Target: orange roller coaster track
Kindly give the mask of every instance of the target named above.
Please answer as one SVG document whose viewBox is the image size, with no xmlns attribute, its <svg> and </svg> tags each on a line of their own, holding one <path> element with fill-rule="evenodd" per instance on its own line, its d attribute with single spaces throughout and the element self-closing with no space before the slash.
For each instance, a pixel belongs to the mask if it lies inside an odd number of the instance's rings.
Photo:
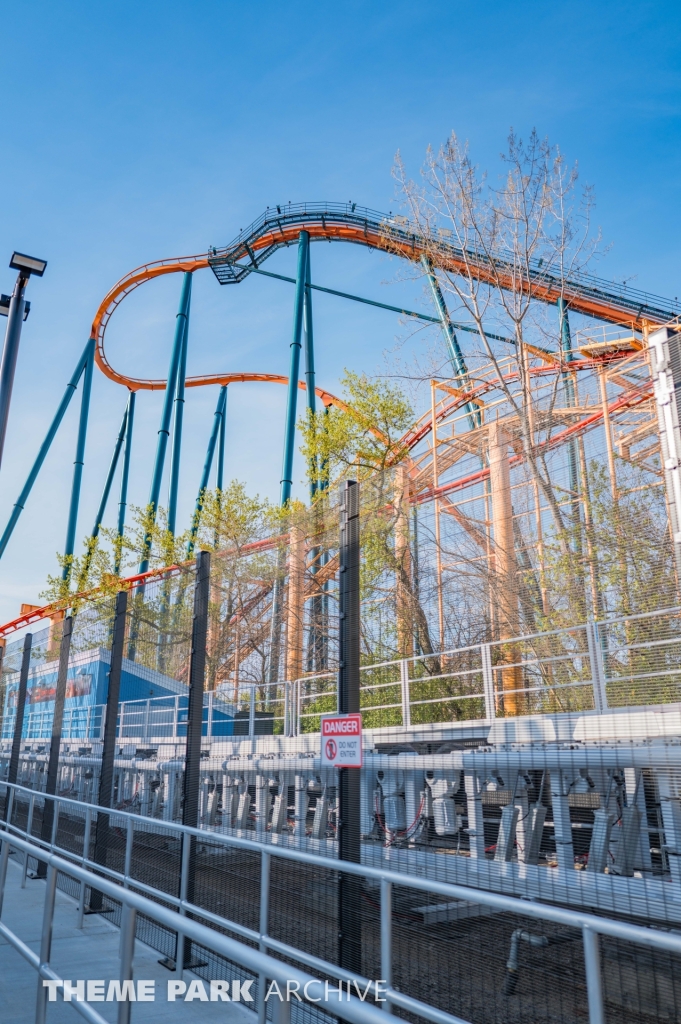
<svg viewBox="0 0 681 1024">
<path fill-rule="evenodd" d="M 469 274 L 481 281 L 500 284 L 510 290 L 521 289 L 540 301 L 555 303 L 559 297 L 563 297 L 570 309 L 610 323 L 630 325 L 634 330 L 641 330 L 645 324 L 667 323 L 681 311 L 669 300 L 586 274 L 575 275 L 563 280 L 538 265 L 530 268 L 529 274 L 518 275 L 502 257 L 493 263 L 479 254 L 442 242 L 434 255 L 423 237 L 417 234 L 402 220 L 350 204 L 291 204 L 270 209 L 226 247 L 199 255 L 163 260 L 141 266 L 125 276 L 107 293 L 98 309 L 92 325 L 91 337 L 96 341 L 96 364 L 106 376 L 133 391 L 165 389 L 166 380 L 134 378 L 115 370 L 106 357 L 104 343 L 106 329 L 114 311 L 127 295 L 147 281 L 172 273 L 193 272 L 210 267 L 221 284 L 240 283 L 263 263 L 276 250 L 296 243 L 302 231 L 308 232 L 311 241 L 348 242 L 391 253 L 417 263 L 427 251 L 436 266 L 448 273 Z M 285 378 L 269 374 L 238 374 L 216 373 L 187 377 L 185 386 L 193 387 L 246 380 L 285 383 Z M 320 399 L 328 404 L 340 404 L 334 396 L 318 391 Z"/>
<path fill-rule="evenodd" d="M 128 461 L 136 391 L 167 390 L 168 379 L 131 377 L 113 368 L 105 352 L 106 329 L 113 314 L 125 297 L 145 282 L 173 273 L 185 274 L 180 314 L 186 326 L 193 272 L 210 268 L 220 284 L 239 284 L 254 271 L 276 277 L 259 268 L 278 249 L 295 245 L 298 249 L 298 276 L 296 282 L 295 342 L 290 350 L 299 354 L 303 312 L 311 287 L 352 299 L 359 297 L 311 284 L 309 276 L 309 241 L 347 242 L 396 255 L 413 263 L 424 262 L 424 274 L 433 268 L 443 273 L 467 276 L 490 285 L 524 293 L 539 301 L 553 304 L 562 299 L 566 309 L 639 332 L 657 324 L 679 323 L 680 308 L 676 303 L 633 288 L 579 272 L 564 278 L 538 259 L 520 272 L 508 255 L 496 252 L 493 257 L 452 244 L 443 232 L 435 244 L 415 231 L 406 219 L 383 214 L 352 204 L 316 203 L 270 207 L 226 248 L 212 248 L 204 254 L 156 261 L 137 268 L 118 281 L 101 302 L 93 322 L 90 337 L 0 539 L 1 558 L 81 376 L 84 382 L 76 461 L 71 497 L 65 556 L 73 556 L 78 511 L 93 359 L 103 374 L 131 392 L 100 506 L 102 516 L 126 429 L 125 457 Z M 176 326 L 171 371 L 174 387 L 226 386 L 236 382 L 270 382 L 289 386 L 282 483 L 282 505 L 290 499 L 295 429 L 296 388 L 289 385 L 289 380 L 312 393 L 314 370 L 307 374 L 307 385 L 299 380 L 298 363 L 293 356 L 289 375 L 250 372 L 222 372 L 185 377 L 178 360 L 187 336 Z M 426 485 L 413 455 L 415 448 L 432 429 L 431 418 L 425 415 L 398 445 L 413 454 L 407 466 L 414 485 L 413 502 L 435 498 L 441 501 L 466 483 L 466 479 L 448 482 L 440 488 Z M 149 503 L 157 509 L 167 441 L 170 434 L 171 403 L 167 392 Z M 469 408 L 477 401 L 476 390 L 469 377 L 457 342 L 459 385 L 456 389 L 457 403 Z M 601 413 L 594 413 L 572 424 L 550 441 L 553 445 L 587 430 Z M 388 306 L 383 307 L 438 323 L 449 333 L 451 326 L 444 301 L 440 295 L 437 318 Z M 314 393 L 322 403 L 352 413 L 352 409 L 327 390 L 314 386 Z M 215 414 L 211 446 L 220 428 L 224 446 L 224 391 Z M 179 473 L 179 456 L 171 480 L 173 523 Z M 527 346 L 529 352 L 555 364 L 553 356 Z M 209 447 L 204 474 L 209 471 L 214 448 Z M 476 480 L 485 476 L 485 466 L 473 474 Z M 573 372 L 582 362 L 573 358 L 569 366 Z M 618 358 L 617 353 L 602 352 L 603 359 Z M 143 578 L 148 565 L 145 559 L 139 567 Z M 358 299 L 371 305 L 384 306 L 369 299 Z M 181 417 L 175 426 L 181 438 Z M 433 277 L 430 284 L 437 293 L 438 285 Z"/>
</svg>

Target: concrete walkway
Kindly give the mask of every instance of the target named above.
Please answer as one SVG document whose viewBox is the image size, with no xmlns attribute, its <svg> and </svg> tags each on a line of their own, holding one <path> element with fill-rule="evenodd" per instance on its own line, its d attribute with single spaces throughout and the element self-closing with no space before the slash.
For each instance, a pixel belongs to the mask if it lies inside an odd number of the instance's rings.
<svg viewBox="0 0 681 1024">
<path fill-rule="evenodd" d="M 118 965 L 119 931 L 101 915 L 85 916 L 83 930 L 77 928 L 76 902 L 57 889 L 51 965 L 61 977 L 75 981 L 81 979 L 106 979 L 117 978 Z M 192 1024 L 199 1021 L 203 1024 L 253 1024 L 255 1017 L 243 1004 L 227 1002 L 182 1001 L 182 996 L 175 1002 L 167 1002 L 167 982 L 176 977 L 158 964 L 159 952 L 137 941 L 133 966 L 134 978 L 156 981 L 155 1002 L 133 1002 L 131 1016 L 133 1024 Z M 38 978 L 36 971 L 4 939 L 0 938 L 0 1024 L 30 1024 L 34 1021 Z M 19 855 L 10 856 L 2 918 L 2 922 L 38 954 L 40 945 L 45 883 L 39 880 L 28 880 L 25 889 L 21 890 L 21 864 Z M 47 1024 L 76 1024 L 83 1019 L 74 1006 L 63 1002 L 60 994 L 56 1002 L 48 1003 Z M 91 1004 L 103 1017 L 115 1024 L 119 1003 L 106 1001 Z M 185 971 L 184 979 L 189 985 L 196 976 Z"/>
</svg>

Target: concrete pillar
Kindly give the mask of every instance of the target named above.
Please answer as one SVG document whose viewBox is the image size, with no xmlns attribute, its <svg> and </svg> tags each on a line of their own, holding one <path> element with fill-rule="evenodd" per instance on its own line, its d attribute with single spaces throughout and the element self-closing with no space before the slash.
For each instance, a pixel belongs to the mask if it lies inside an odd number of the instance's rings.
<svg viewBox="0 0 681 1024">
<path fill-rule="evenodd" d="M 509 439 L 503 425 L 496 421 L 489 424 L 489 457 L 494 545 L 494 566 L 498 636 L 499 641 L 518 636 L 520 631 L 518 582 L 513 527 L 513 516 L 508 451 Z M 504 645 L 500 650 L 500 662 L 509 664 L 510 668 L 501 668 L 501 676 L 505 715 L 523 714 L 525 702 L 523 694 L 513 692 L 522 686 L 522 671 L 516 663 L 520 660 L 520 651 L 512 645 Z"/>
<path fill-rule="evenodd" d="M 398 657 L 405 658 L 413 656 L 413 606 L 411 589 L 412 585 L 412 562 L 409 540 L 410 482 L 406 467 L 400 465 L 395 469 L 394 486 L 395 530 L 395 554 L 397 570 L 396 598 Z"/>
<path fill-rule="evenodd" d="M 290 530 L 288 580 L 287 624 L 286 679 L 292 681 L 299 679 L 302 673 L 303 653 L 304 594 L 305 551 L 305 537 L 303 529 L 297 525 L 292 525 Z"/>
</svg>

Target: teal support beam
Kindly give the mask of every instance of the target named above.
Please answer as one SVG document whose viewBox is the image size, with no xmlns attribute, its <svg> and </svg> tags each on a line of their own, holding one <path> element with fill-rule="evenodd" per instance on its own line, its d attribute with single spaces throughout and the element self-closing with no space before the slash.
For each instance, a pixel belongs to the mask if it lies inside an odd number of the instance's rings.
<svg viewBox="0 0 681 1024">
<path fill-rule="evenodd" d="M 225 386 L 225 394 L 223 410 L 223 414 L 220 419 L 218 442 L 218 450 L 216 480 L 216 489 L 221 493 L 224 488 L 224 473 L 225 451 L 226 425 L 227 386 Z"/>
<path fill-rule="evenodd" d="M 187 547 L 187 557 L 191 558 L 193 553 L 206 491 L 209 481 L 216 445 L 220 435 L 225 436 L 223 432 L 227 398 L 227 385 L 223 385 L 220 390 L 207 450 L 192 520 L 190 537 Z"/>
<path fill-rule="evenodd" d="M 429 323 L 443 324 L 441 317 L 433 317 L 420 312 L 398 307 L 311 283 L 308 289 L 317 291 L 404 315 Z M 259 268 L 251 267 L 250 272 L 296 285 L 296 279 L 291 277 L 266 271 Z M 476 325 L 466 324 L 449 320 L 453 329 L 460 330 L 478 335 L 480 331 Z M 487 338 L 500 341 L 506 344 L 515 345 L 514 340 L 485 331 Z"/>
<path fill-rule="evenodd" d="M 91 535 L 91 539 L 96 539 L 99 533 L 104 516 L 119 458 L 125 439 L 127 427 L 128 411 L 128 405 L 126 407 L 120 429 L 115 444 L 109 469 L 102 494 L 102 496 Z"/>
<path fill-rule="evenodd" d="M 328 459 L 322 459 L 320 463 L 319 472 L 319 484 L 320 490 L 328 490 L 330 483 L 330 469 Z M 326 425 L 326 420 L 330 414 L 330 406 L 326 404 L 324 408 L 325 418 L 324 430 L 328 429 Z"/>
<path fill-rule="evenodd" d="M 18 520 L 24 508 L 36 479 L 48 453 L 55 436 L 72 399 L 86 364 L 89 353 L 93 350 L 94 341 L 90 339 L 65 390 L 62 399 L 22 490 L 14 506 L 7 525 L 0 539 L 0 558 L 2 557 Z"/>
<path fill-rule="evenodd" d="M 571 495 L 571 515 L 575 531 L 575 544 L 576 548 L 582 547 L 577 532 L 581 521 L 579 496 L 580 492 L 577 444 L 572 438 L 567 445 L 569 484 Z M 575 356 L 572 347 L 567 304 L 564 298 L 560 297 L 557 301 L 560 325 L 560 342 L 562 355 L 568 364 L 574 360 Z M 572 375 L 569 370 L 564 370 L 562 375 L 567 407 L 574 408 L 576 404 L 574 381 Z"/>
<path fill-rule="evenodd" d="M 131 390 L 128 401 L 125 446 L 118 510 L 115 559 L 114 566 L 114 573 L 120 576 L 120 569 L 122 553 L 122 541 L 124 533 L 127 504 L 127 496 L 131 455 L 136 393 Z"/>
<path fill-rule="evenodd" d="M 575 357 L 572 347 L 567 304 L 565 299 L 560 297 L 557 301 L 560 323 L 560 338 L 561 350 L 567 362 L 571 362 Z M 574 388 L 572 394 L 574 399 Z"/>
<path fill-rule="evenodd" d="M 423 255 L 420 260 L 426 272 L 444 336 L 446 341 L 452 365 L 457 375 L 467 377 L 468 372 L 464 357 L 462 352 L 444 300 L 432 263 L 427 256 Z"/>
<path fill-rule="evenodd" d="M 155 522 L 158 506 L 169 436 L 177 380 L 189 311 L 191 297 L 192 275 L 188 271 L 184 276 L 179 309 L 176 319 L 176 326 L 160 426 L 158 433 L 157 448 L 148 504 L 151 510 L 152 522 Z M 149 565 L 149 551 L 152 537 L 148 534 L 145 538 L 143 553 L 139 568 L 140 573 L 147 572 Z"/>
<path fill-rule="evenodd" d="M 174 420 L 168 507 L 168 518 L 167 523 L 170 533 L 175 534 L 179 488 L 183 419 L 185 400 L 185 389 L 188 337 L 189 322 L 188 317 L 185 323 L 185 328 L 179 365 L 176 386 L 174 406 Z"/>
<path fill-rule="evenodd" d="M 309 252 L 309 233 L 301 230 L 299 239 L 296 289 L 294 306 L 293 333 L 290 348 L 290 364 L 287 407 L 285 430 L 280 502 L 283 507 L 289 502 L 292 489 L 293 465 L 295 446 L 297 402 L 301 348 L 307 267 Z"/>
<path fill-rule="evenodd" d="M 301 230 L 299 238 L 292 339 L 290 347 L 290 363 L 280 500 L 281 507 L 286 506 L 290 500 L 292 488 L 296 430 L 297 399 L 309 254 L 309 233 Z M 286 553 L 282 546 L 277 555 L 277 573 L 272 590 L 272 609 L 268 669 L 268 683 L 278 682 L 281 647 L 282 606 L 282 589 L 285 576 Z"/>
<path fill-rule="evenodd" d="M 227 397 L 225 394 L 225 414 L 221 417 L 219 430 L 216 481 L 217 501 L 218 507 L 221 511 L 222 496 L 222 492 L 224 488 L 224 473 L 225 451 L 226 425 L 226 403 Z M 216 528 L 214 542 L 216 548 L 219 541 L 219 532 Z"/>
<path fill-rule="evenodd" d="M 91 338 L 88 345 L 83 374 L 83 384 L 81 398 L 81 405 L 70 503 L 64 554 L 65 562 L 62 574 L 62 578 L 65 582 L 69 580 L 71 572 L 71 560 L 74 552 L 85 450 L 94 364 L 95 339 Z"/>
<path fill-rule="evenodd" d="M 421 261 L 429 281 L 434 302 L 439 315 L 439 320 L 449 353 L 451 363 L 456 375 L 466 379 L 468 378 L 467 366 L 447 308 L 445 300 L 436 277 L 432 263 L 427 256 L 423 254 Z M 472 430 L 480 426 L 482 422 L 480 411 L 468 402 L 466 407 L 469 424 Z"/>
<path fill-rule="evenodd" d="M 316 409 L 314 349 L 311 284 L 311 266 L 310 253 L 308 244 L 304 309 L 305 365 L 306 395 L 308 413 L 314 416 Z M 313 457 L 308 468 L 309 478 L 310 500 L 313 501 L 318 488 L 318 475 L 317 458 Z"/>
<path fill-rule="evenodd" d="M 314 349 L 311 279 L 311 254 L 308 246 L 304 311 L 305 362 L 306 400 L 308 415 L 312 423 L 316 408 Z M 320 661 L 321 620 L 322 602 L 320 594 L 315 594 L 311 600 L 310 616 L 311 620 L 308 632 L 308 647 L 306 663 L 307 671 L 318 671 Z M 314 502 L 319 486 L 317 455 L 313 455 L 309 460 L 308 469 L 310 505 Z M 319 547 L 313 547 L 309 553 L 309 571 L 314 581 L 319 568 Z"/>
</svg>

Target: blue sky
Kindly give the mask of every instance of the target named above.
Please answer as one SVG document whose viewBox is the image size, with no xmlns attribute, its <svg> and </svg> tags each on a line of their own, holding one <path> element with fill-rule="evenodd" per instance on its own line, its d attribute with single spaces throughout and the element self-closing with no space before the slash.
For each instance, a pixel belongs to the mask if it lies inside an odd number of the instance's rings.
<svg viewBox="0 0 681 1024">
<path fill-rule="evenodd" d="M 226 244 L 267 206 L 278 202 L 349 199 L 384 211 L 396 207 L 391 168 L 397 149 L 415 174 L 428 144 L 438 145 L 452 129 L 468 141 L 478 164 L 493 167 L 511 125 L 523 136 L 534 127 L 559 145 L 597 192 L 597 220 L 613 250 L 599 269 L 603 276 L 635 275 L 636 286 L 672 297 L 678 295 L 681 239 L 679 7 L 670 3 L 496 2 L 485 5 L 436 0 L 315 3 L 154 2 L 30 2 L 4 7 L 0 84 L 4 128 L 0 180 L 4 253 L 16 248 L 50 260 L 45 278 L 30 283 L 31 314 L 25 326 L 0 482 L 0 520 L 4 524 L 87 335 L 99 300 L 117 279 L 139 263 Z M 290 286 L 260 279 L 224 289 L 206 272 L 194 282 L 189 371 L 239 369 L 287 373 L 293 295 Z M 63 543 L 75 437 L 75 407 L 55 445 L 0 567 L 0 622 L 15 616 L 22 601 L 35 601 Z M 279 387 L 243 386 L 229 389 L 227 473 L 274 499 L 278 493 L 285 394 Z M 333 390 L 345 366 L 376 373 L 405 331 L 392 314 L 315 297 L 318 380 Z M 135 374 L 165 375 L 179 291 L 178 277 L 140 289 L 113 318 L 107 339 L 112 363 Z M 313 275 L 317 282 L 396 303 L 426 304 L 420 285 L 396 280 L 398 268 L 388 258 L 348 246 L 313 246 Z M 125 399 L 125 392 L 96 374 L 79 537 L 90 530 Z M 214 389 L 194 389 L 187 398 L 181 518 L 187 521 L 195 496 L 216 395 Z M 146 503 L 161 398 L 143 393 L 138 403 L 131 501 Z M 274 257 L 268 269 L 292 274 L 295 254 L 288 250 Z M 426 335 L 406 343 L 405 356 L 436 339 Z M 0 290 L 10 292 L 14 273 L 0 269 Z"/>
</svg>

